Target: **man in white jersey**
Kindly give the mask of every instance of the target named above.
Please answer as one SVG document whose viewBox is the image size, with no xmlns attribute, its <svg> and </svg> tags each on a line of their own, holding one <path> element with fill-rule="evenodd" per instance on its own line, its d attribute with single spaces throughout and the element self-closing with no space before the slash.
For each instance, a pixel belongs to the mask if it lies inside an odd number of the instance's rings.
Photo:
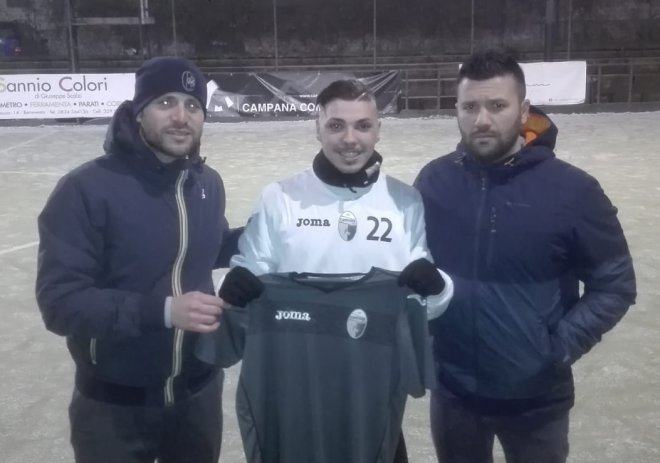
<svg viewBox="0 0 660 463">
<path fill-rule="evenodd" d="M 229 301 L 247 302 L 258 295 L 257 285 L 249 283 L 249 274 L 242 267 L 257 275 L 276 272 L 350 273 L 367 272 L 373 267 L 401 272 L 399 284 L 410 288 L 426 299 L 429 320 L 443 314 L 453 294 L 452 280 L 432 264 L 426 241 L 424 213 L 420 195 L 414 188 L 380 172 L 382 157 L 374 150 L 379 138 L 380 124 L 375 98 L 361 82 L 354 80 L 340 80 L 332 83 L 318 95 L 319 116 L 316 122 L 317 136 L 322 148 L 314 159 L 312 167 L 281 181 L 270 184 L 263 191 L 239 243 L 240 254 L 233 256 L 231 263 L 232 269 L 221 289 L 221 295 Z M 395 462 L 407 462 L 405 444 L 401 437 Z"/>
</svg>

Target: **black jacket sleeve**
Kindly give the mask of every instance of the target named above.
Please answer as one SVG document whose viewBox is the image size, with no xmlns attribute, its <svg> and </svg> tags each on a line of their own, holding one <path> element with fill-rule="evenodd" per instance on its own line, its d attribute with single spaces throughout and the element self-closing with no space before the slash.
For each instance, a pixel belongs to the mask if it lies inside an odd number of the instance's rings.
<svg viewBox="0 0 660 463">
<path fill-rule="evenodd" d="M 36 290 L 37 301 L 47 328 L 57 334 L 91 337 L 120 336 L 136 336 L 147 330 L 164 329 L 164 298 L 125 291 L 100 287 L 99 282 L 102 278 L 105 240 L 103 229 L 104 218 L 101 207 L 95 206 L 81 188 L 78 179 L 72 175 L 67 175 L 60 180 L 38 218 L 39 244 Z"/>
</svg>

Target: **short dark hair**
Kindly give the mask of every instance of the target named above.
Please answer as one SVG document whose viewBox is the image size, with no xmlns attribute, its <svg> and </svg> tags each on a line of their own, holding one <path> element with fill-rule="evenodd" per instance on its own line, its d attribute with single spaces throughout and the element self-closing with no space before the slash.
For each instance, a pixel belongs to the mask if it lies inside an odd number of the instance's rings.
<svg viewBox="0 0 660 463">
<path fill-rule="evenodd" d="M 375 98 L 367 86 L 358 80 L 354 79 L 348 80 L 338 80 L 331 83 L 318 94 L 316 103 L 322 108 L 325 108 L 327 104 L 334 100 L 339 99 L 349 101 L 362 100 L 360 101 L 370 100 L 375 101 Z"/>
<path fill-rule="evenodd" d="M 492 50 L 479 51 L 472 54 L 462 63 L 457 80 L 457 84 L 466 79 L 480 81 L 507 75 L 511 75 L 517 83 L 518 93 L 521 101 L 525 99 L 526 93 L 526 88 L 524 72 L 512 54 L 490 49 Z"/>
</svg>

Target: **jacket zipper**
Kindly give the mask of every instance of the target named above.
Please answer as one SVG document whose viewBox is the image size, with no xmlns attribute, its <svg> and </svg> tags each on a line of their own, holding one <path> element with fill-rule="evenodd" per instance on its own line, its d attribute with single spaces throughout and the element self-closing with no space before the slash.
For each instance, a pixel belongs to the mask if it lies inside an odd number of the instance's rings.
<svg viewBox="0 0 660 463">
<path fill-rule="evenodd" d="M 97 345 L 97 339 L 95 338 L 91 338 L 90 343 L 89 350 L 90 348 L 90 356 L 91 362 L 93 365 L 97 365 L 96 351 Z"/>
<path fill-rule="evenodd" d="M 172 293 L 174 297 L 182 295 L 181 275 L 183 264 L 186 255 L 188 244 L 188 228 L 187 211 L 183 191 L 183 186 L 187 176 L 187 171 L 183 170 L 178 176 L 175 188 L 175 197 L 177 206 L 179 221 L 179 247 L 172 274 Z M 180 374 L 182 365 L 182 351 L 184 331 L 175 327 L 172 356 L 172 372 L 166 381 L 164 393 L 165 405 L 170 406 L 174 404 L 174 379 Z"/>
<path fill-rule="evenodd" d="M 480 254 L 482 246 L 481 233 L 481 226 L 487 200 L 488 190 L 487 178 L 486 174 L 483 170 L 480 174 L 481 198 L 475 221 L 475 236 L 473 266 L 473 273 L 472 277 L 475 285 L 478 285 L 479 252 Z M 473 308 L 472 313 L 473 317 L 472 322 L 472 334 L 474 342 L 473 360 L 475 376 L 475 403 L 479 394 L 479 349 L 477 323 L 477 317 L 479 309 L 476 302 L 476 294 L 479 292 L 475 289 L 472 293 L 471 299 Z M 478 403 L 473 404 L 478 407 Z"/>
</svg>

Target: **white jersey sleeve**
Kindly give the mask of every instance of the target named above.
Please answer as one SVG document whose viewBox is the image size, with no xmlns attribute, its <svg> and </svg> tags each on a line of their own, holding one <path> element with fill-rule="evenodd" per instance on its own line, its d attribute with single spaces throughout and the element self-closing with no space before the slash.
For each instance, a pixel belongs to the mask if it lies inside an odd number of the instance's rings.
<svg viewBox="0 0 660 463">
<path fill-rule="evenodd" d="M 432 295 L 427 297 L 427 318 L 431 320 L 440 316 L 445 312 L 453 296 L 454 290 L 453 281 L 448 274 L 439 269 L 438 270 L 445 283 L 445 286 L 442 292 L 437 295 Z"/>
<path fill-rule="evenodd" d="M 260 275 L 278 271 L 279 264 L 278 247 L 274 241 L 279 239 L 278 232 L 274 229 L 278 226 L 275 222 L 283 206 L 280 202 L 281 192 L 278 184 L 274 183 L 267 186 L 262 192 L 256 204 L 251 216 L 239 241 L 239 254 L 233 256 L 230 263 L 230 267 L 243 266 L 256 275 Z"/>
</svg>

